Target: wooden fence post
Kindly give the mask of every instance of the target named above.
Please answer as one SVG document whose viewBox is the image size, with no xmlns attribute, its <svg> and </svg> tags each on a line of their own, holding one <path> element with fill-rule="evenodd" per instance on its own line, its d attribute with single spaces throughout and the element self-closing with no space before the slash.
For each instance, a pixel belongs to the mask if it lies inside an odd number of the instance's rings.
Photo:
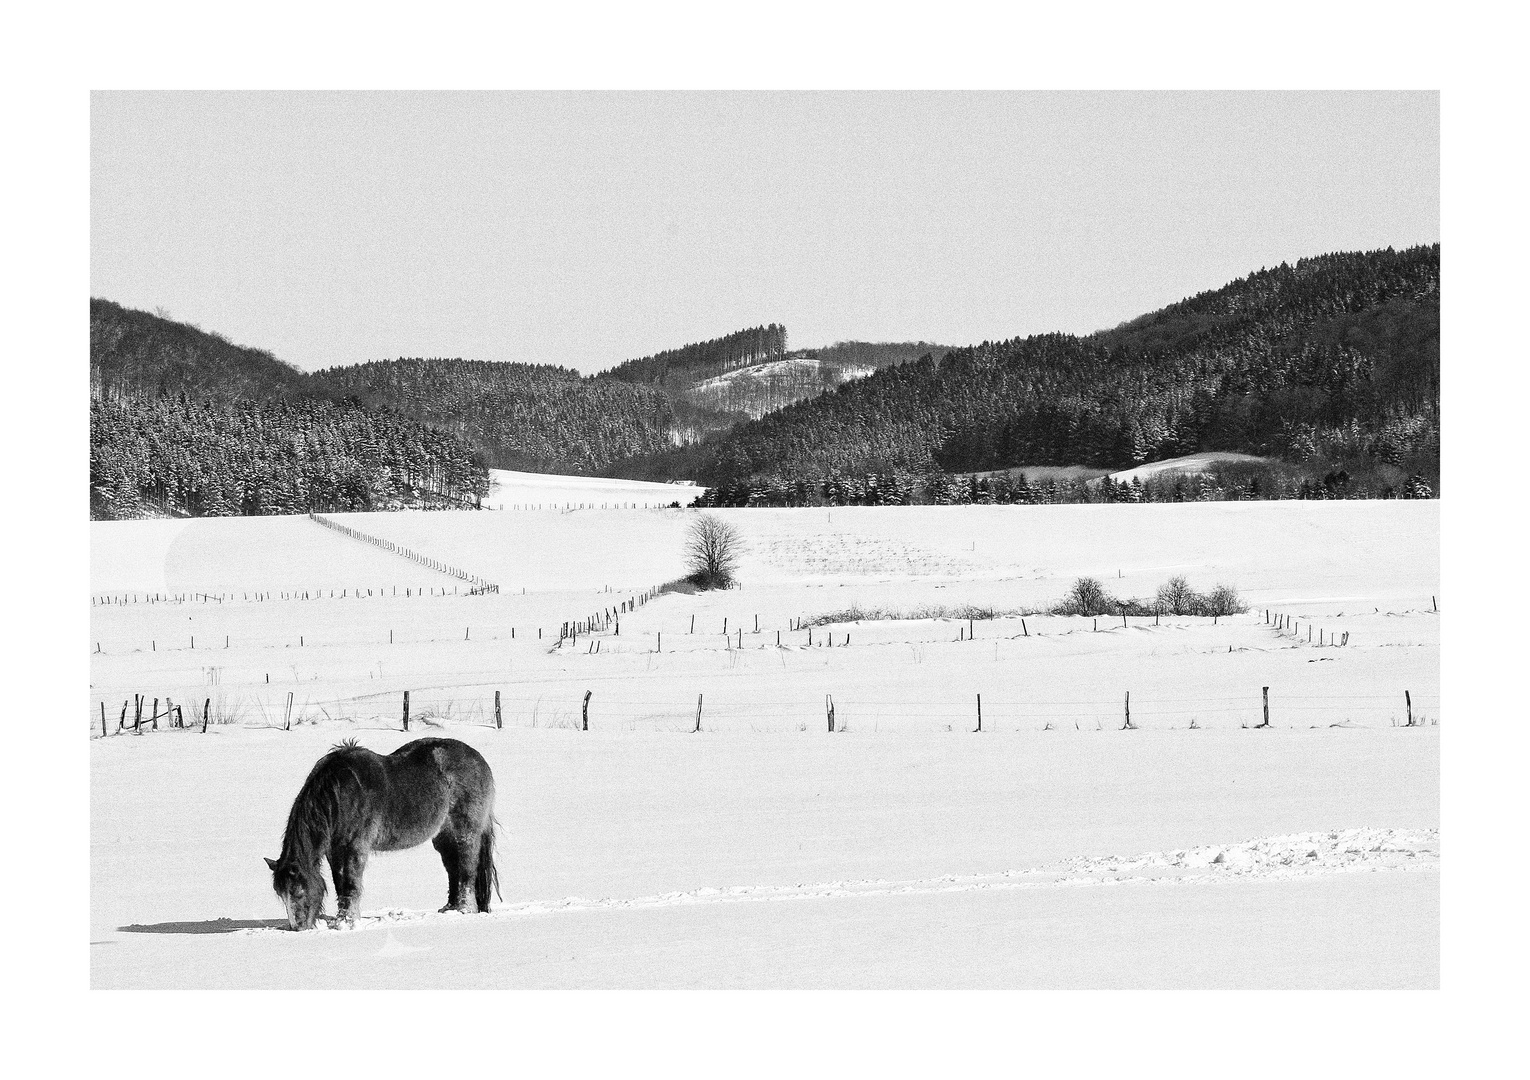
<svg viewBox="0 0 1530 1080">
<path fill-rule="evenodd" d="M 698 733 L 701 729 L 702 707 L 704 695 L 698 693 L 698 699 L 694 731 Z"/>
<path fill-rule="evenodd" d="M 1411 708 L 1411 695 L 1410 691 L 1405 690 L 1405 700 L 1407 711 L 1407 726 L 1410 727 L 1414 726 Z"/>
<path fill-rule="evenodd" d="M 290 725 L 293 701 L 293 692 L 289 692 L 288 697 L 284 725 L 284 730 L 290 730 Z"/>
<path fill-rule="evenodd" d="M 210 697 L 204 700 L 204 713 L 202 729 L 202 733 L 206 733 L 210 711 Z"/>
<path fill-rule="evenodd" d="M 409 729 L 409 690 L 403 691 L 403 711 L 402 720 L 403 730 L 407 732 Z"/>
<path fill-rule="evenodd" d="M 1134 728 L 1130 715 L 1130 694 L 1129 690 L 1125 692 L 1125 699 L 1124 706 L 1125 718 L 1122 730 L 1129 730 Z"/>
<path fill-rule="evenodd" d="M 975 732 L 982 732 L 982 719 L 981 694 L 976 694 L 977 721 L 977 725 Z"/>
<path fill-rule="evenodd" d="M 496 729 L 502 729 L 501 698 L 501 692 L 496 689 L 494 699 L 494 711 L 495 725 Z"/>
<path fill-rule="evenodd" d="M 1263 706 L 1263 720 L 1259 727 L 1270 727 L 1269 711 L 1268 692 L 1269 688 L 1266 686 L 1262 688 Z"/>
<path fill-rule="evenodd" d="M 826 695 L 826 704 L 827 728 L 829 733 L 835 732 L 835 710 L 831 695 Z"/>
<path fill-rule="evenodd" d="M 588 731 L 588 707 L 592 692 L 587 690 L 584 696 L 582 712 L 582 730 Z"/>
<path fill-rule="evenodd" d="M 106 737 L 107 733 L 107 727 L 104 700 L 100 703 L 101 715 L 101 720 L 102 738 Z"/>
</svg>

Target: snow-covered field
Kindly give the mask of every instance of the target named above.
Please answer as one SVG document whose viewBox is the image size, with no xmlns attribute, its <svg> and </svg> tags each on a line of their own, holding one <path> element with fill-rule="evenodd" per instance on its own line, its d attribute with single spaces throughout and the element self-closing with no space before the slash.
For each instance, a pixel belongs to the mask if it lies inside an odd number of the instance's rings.
<svg viewBox="0 0 1530 1080">
<path fill-rule="evenodd" d="M 647 588 L 680 577 L 687 510 L 336 515 L 337 520 L 499 583 L 499 594 L 467 596 L 462 582 L 296 518 L 92 524 L 92 981 L 94 986 L 892 987 L 1426 987 L 1439 985 L 1439 503 L 1331 503 L 914 507 L 719 511 L 746 536 L 740 589 L 705 595 L 664 594 L 623 612 Z M 479 747 L 498 777 L 504 900 L 490 916 L 437 915 L 446 877 L 430 847 L 373 858 L 359 928 L 297 935 L 272 928 L 281 911 L 260 856 L 277 854 L 287 807 L 313 760 L 343 736 L 385 752 L 420 734 L 445 732 Z M 1200 587 L 1234 584 L 1254 610 L 1228 619 L 910 618 L 795 626 L 846 608 L 1036 610 L 1087 574 L 1121 597 L 1145 597 L 1178 572 Z M 209 729 L 115 735 L 125 699 L 169 699 Z M 611 625 L 559 645 L 560 624 L 610 611 Z M 414 731 L 399 731 L 403 691 L 410 691 Z"/>
</svg>

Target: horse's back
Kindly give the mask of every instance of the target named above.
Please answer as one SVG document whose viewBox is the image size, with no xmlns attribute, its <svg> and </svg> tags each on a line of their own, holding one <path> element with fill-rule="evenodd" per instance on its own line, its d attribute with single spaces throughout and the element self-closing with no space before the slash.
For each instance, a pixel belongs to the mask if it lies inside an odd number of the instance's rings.
<svg viewBox="0 0 1530 1080">
<path fill-rule="evenodd" d="M 380 849 L 409 847 L 423 842 L 451 823 L 484 827 L 492 817 L 494 793 L 493 774 L 485 759 L 474 748 L 458 740 L 430 737 L 404 744 L 387 756 L 389 827 L 379 841 Z"/>
</svg>

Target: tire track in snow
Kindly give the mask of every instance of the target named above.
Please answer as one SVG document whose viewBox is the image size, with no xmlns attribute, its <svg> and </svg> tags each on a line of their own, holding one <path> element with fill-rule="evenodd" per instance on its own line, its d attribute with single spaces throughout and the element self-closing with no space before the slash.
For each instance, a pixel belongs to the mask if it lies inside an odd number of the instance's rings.
<svg viewBox="0 0 1530 1080">
<path fill-rule="evenodd" d="M 487 919 L 510 920 L 570 913 L 642 910 L 684 906 L 981 891 L 1160 885 L 1211 885 L 1301 878 L 1342 873 L 1437 870 L 1440 856 L 1438 830 L 1354 828 L 1342 830 L 1294 834 L 1130 856 L 1079 857 L 1041 868 L 907 880 L 868 879 L 785 885 L 735 885 L 628 898 L 567 898 L 549 901 L 525 901 L 498 905 Z M 352 931 L 389 928 L 409 923 L 476 925 L 459 914 L 389 909 L 362 915 Z M 245 929 L 244 934 L 282 933 L 274 928 Z"/>
</svg>

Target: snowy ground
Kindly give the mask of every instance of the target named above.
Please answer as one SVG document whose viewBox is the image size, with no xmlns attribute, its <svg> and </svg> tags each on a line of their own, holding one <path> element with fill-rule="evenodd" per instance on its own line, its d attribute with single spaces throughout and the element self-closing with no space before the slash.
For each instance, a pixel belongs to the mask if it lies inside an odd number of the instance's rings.
<svg viewBox="0 0 1530 1080">
<path fill-rule="evenodd" d="M 741 589 L 701 596 L 667 594 L 614 618 L 611 628 L 558 645 L 559 623 L 608 610 L 679 574 L 687 511 L 341 514 L 338 519 L 502 584 L 497 596 L 453 595 L 459 582 L 296 518 L 92 525 L 92 983 L 97 986 L 748 986 L 773 987 L 1438 986 L 1439 723 L 1438 503 L 1421 502 L 722 511 L 747 537 Z M 287 807 L 315 757 L 344 735 L 384 752 L 419 734 L 445 732 L 478 745 L 498 777 L 504 903 L 489 917 L 436 916 L 446 879 L 431 848 L 375 858 L 358 929 L 295 935 L 266 927 L 281 913 L 260 856 L 276 854 Z M 798 620 L 851 607 L 1042 607 L 1087 573 L 1121 596 L 1146 596 L 1171 574 L 1236 585 L 1256 610 L 1230 619 L 985 619 L 921 618 L 794 628 Z M 133 693 L 174 700 L 192 720 L 209 701 L 210 730 L 99 737 L 103 703 L 111 732 Z M 410 690 L 414 732 L 398 731 L 402 692 Z M 1268 685 L 1272 729 L 1257 730 Z M 491 726 L 497 689 L 505 728 Z M 826 732 L 829 695 L 840 731 Z"/>
</svg>

